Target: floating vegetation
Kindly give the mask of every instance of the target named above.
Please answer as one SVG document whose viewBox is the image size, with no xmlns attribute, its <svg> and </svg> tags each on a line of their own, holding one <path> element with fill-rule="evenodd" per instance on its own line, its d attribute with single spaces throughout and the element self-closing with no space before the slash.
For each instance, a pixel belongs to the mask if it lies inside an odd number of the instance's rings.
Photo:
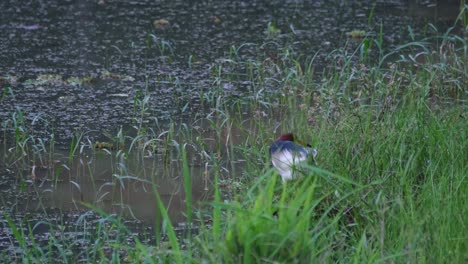
<svg viewBox="0 0 468 264">
<path fill-rule="evenodd" d="M 170 26 L 170 22 L 166 19 L 158 19 L 153 21 L 153 26 L 157 29 L 161 30 L 165 30 Z"/>
<path fill-rule="evenodd" d="M 112 73 L 111 72 L 107 70 L 103 70 L 101 73 L 100 78 L 105 80 L 108 79 L 116 80 L 129 81 L 133 81 L 136 79 L 133 77 L 128 75 L 124 75 L 120 74 Z"/>
<path fill-rule="evenodd" d="M 220 17 L 216 16 L 212 16 L 212 17 L 211 19 L 214 25 L 221 25 L 222 23 L 222 21 Z"/>
<path fill-rule="evenodd" d="M 66 83 L 67 85 L 76 86 L 81 86 L 84 84 L 88 85 L 95 81 L 95 78 L 91 77 L 77 77 L 74 76 L 67 78 Z"/>
<path fill-rule="evenodd" d="M 61 85 L 64 83 L 62 77 L 62 76 L 55 74 L 40 74 L 35 78 L 37 79 L 31 79 L 27 80 L 24 82 L 25 84 L 40 85 Z"/>
<path fill-rule="evenodd" d="M 94 148 L 100 150 L 105 149 L 110 150 L 114 150 L 114 144 L 109 142 L 99 142 L 99 141 L 94 144 Z"/>
<path fill-rule="evenodd" d="M 352 38 L 357 39 L 366 37 L 366 32 L 363 30 L 353 30 L 351 31 L 346 33 L 347 36 Z"/>
<path fill-rule="evenodd" d="M 267 28 L 266 33 L 268 38 L 273 38 L 280 34 L 281 34 L 281 30 L 274 24 L 276 23 L 270 22 L 267 24 Z"/>
</svg>

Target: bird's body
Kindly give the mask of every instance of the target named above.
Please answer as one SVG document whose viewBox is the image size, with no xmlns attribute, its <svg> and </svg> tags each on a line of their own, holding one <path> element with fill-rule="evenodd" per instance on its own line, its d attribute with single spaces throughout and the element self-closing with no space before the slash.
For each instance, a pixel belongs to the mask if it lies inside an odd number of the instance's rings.
<svg viewBox="0 0 468 264">
<path fill-rule="evenodd" d="M 307 160 L 310 155 L 316 156 L 316 149 L 312 150 L 294 142 L 294 138 L 293 134 L 289 133 L 283 135 L 276 140 L 270 147 L 270 152 L 273 166 L 278 170 L 278 172 L 282 178 L 283 183 L 284 182 L 293 178 L 294 168 L 299 164 Z"/>
</svg>

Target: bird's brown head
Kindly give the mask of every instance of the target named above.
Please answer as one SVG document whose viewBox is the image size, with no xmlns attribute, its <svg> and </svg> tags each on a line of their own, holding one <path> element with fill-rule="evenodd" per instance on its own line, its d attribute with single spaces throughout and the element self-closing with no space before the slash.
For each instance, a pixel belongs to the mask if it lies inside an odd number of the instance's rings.
<svg viewBox="0 0 468 264">
<path fill-rule="evenodd" d="M 294 135 L 291 133 L 287 133 L 282 135 L 276 140 L 279 141 L 292 141 L 293 143 L 294 139 Z"/>
</svg>

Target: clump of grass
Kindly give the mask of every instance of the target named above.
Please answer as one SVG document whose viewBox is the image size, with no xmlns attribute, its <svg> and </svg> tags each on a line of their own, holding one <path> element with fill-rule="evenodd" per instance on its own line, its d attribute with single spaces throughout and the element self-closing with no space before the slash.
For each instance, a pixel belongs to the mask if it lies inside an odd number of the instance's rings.
<svg viewBox="0 0 468 264">
<path fill-rule="evenodd" d="M 271 260 L 290 262 L 298 261 L 315 262 L 325 261 L 364 262 L 395 261 L 413 262 L 422 260 L 426 262 L 439 262 L 449 259 L 455 262 L 463 261 L 468 241 L 462 232 L 468 208 L 465 204 L 467 159 L 465 151 L 467 145 L 466 130 L 463 120 L 463 108 L 456 105 L 444 110 L 430 108 L 428 95 L 422 90 L 430 88 L 430 82 L 420 85 L 422 79 L 416 78 L 406 88 L 397 107 L 384 111 L 373 104 L 363 104 L 353 109 L 345 105 L 336 123 L 329 123 L 326 117 L 318 121 L 321 132 L 318 148 L 322 150 L 318 162 L 320 167 L 334 172 L 321 175 L 315 167 L 310 168 L 302 180 L 278 188 L 271 172 L 267 173 L 248 191 L 222 207 L 227 220 L 223 242 L 214 244 L 207 238 L 202 243 L 212 244 L 205 253 L 211 258 L 231 262 L 259 262 Z M 296 113 L 289 117 L 293 120 L 302 118 Z"/>
<path fill-rule="evenodd" d="M 320 261 L 367 262 L 393 261 L 400 262 L 445 262 L 462 262 L 466 257 L 464 250 L 468 245 L 468 240 L 463 234 L 468 208 L 465 204 L 467 159 L 465 154 L 468 143 L 466 136 L 466 101 L 460 81 L 468 76 L 464 72 L 466 61 L 466 41 L 456 37 L 445 40 L 454 44 L 449 52 L 451 58 L 441 65 L 437 58 L 419 62 L 413 68 L 406 59 L 382 69 L 382 62 L 376 66 L 355 64 L 352 60 L 346 61 L 341 71 L 326 73 L 321 83 L 300 86 L 302 75 L 291 75 L 296 91 L 283 97 L 277 110 L 267 108 L 268 114 L 287 121 L 282 126 L 282 131 L 293 130 L 314 142 L 320 151 L 318 166 L 342 177 L 318 177 L 314 168 L 294 187 L 286 186 L 280 192 L 271 173 L 265 173 L 249 163 L 263 164 L 265 148 L 258 146 L 265 143 L 260 141 L 241 149 L 248 160 L 245 172 L 253 177 L 264 174 L 261 180 L 255 180 L 256 185 L 227 204 L 214 203 L 213 208 L 218 212 L 222 207 L 225 233 L 223 243 L 213 243 L 210 235 L 200 236 L 204 257 L 228 262 L 295 261 L 316 262 Z M 398 47 L 398 54 L 407 48 L 426 54 L 433 54 L 432 48 L 424 41 Z M 310 105 L 309 111 L 298 111 L 298 106 L 304 103 Z M 358 183 L 361 187 L 344 183 L 343 179 Z M 265 130 L 269 121 L 259 121 Z M 257 135 L 262 138 L 268 131 L 262 130 Z M 382 61 L 392 57 L 383 55 Z M 412 58 L 411 53 L 402 57 Z"/>
<path fill-rule="evenodd" d="M 267 173 L 266 187 L 260 189 L 251 202 L 247 202 L 247 208 L 234 202 L 228 209 L 235 215 L 229 223 L 222 250 L 221 258 L 226 258 L 226 262 L 260 262 L 271 258 L 281 262 L 308 261 L 318 261 L 330 258 L 342 259 L 337 256 L 345 256 L 347 253 L 344 247 L 347 234 L 351 234 L 345 221 L 339 223 L 345 212 L 339 212 L 339 206 L 349 194 L 343 195 L 331 204 L 328 200 L 334 193 L 324 193 L 318 181 L 320 175 L 319 171 L 312 168 L 311 172 L 316 177 L 306 177 L 298 182 L 291 182 L 281 187 L 276 187 L 276 177 L 272 177 L 271 173 Z"/>
</svg>

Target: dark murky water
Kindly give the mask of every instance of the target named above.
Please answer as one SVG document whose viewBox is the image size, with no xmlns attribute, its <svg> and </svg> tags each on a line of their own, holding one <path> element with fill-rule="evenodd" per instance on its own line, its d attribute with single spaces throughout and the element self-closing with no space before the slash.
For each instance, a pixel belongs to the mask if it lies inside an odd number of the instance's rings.
<svg viewBox="0 0 468 264">
<path fill-rule="evenodd" d="M 135 102 L 143 99 L 142 94 L 150 95 L 147 104 L 147 121 L 153 118 L 163 121 L 171 119 L 178 120 L 204 114 L 198 95 L 210 89 L 216 77 L 211 69 L 228 56 L 230 47 L 251 43 L 242 47 L 238 55 L 244 59 L 261 60 L 268 56 L 274 56 L 288 46 L 304 58 L 311 57 L 318 52 L 317 68 L 326 62 L 325 55 L 349 41 L 346 33 L 359 28 L 375 35 L 383 24 L 385 48 L 391 48 L 410 39 L 409 27 L 418 39 L 427 29 L 426 24 L 433 23 L 442 32 L 453 24 L 459 9 L 458 1 L 255 1 L 105 1 L 102 5 L 95 1 L 22 1 L 2 0 L 0 4 L 0 120 L 2 124 L 2 134 L 11 132 L 11 120 L 15 112 L 22 114 L 22 119 L 33 135 L 48 139 L 52 131 L 58 143 L 67 144 L 76 131 L 95 131 L 88 134 L 91 140 L 98 140 L 106 130 L 114 135 L 119 128 L 141 120 Z M 23 212 L 54 208 L 66 211 L 84 210 L 80 202 L 91 202 L 107 211 L 150 222 L 156 218 L 157 210 L 150 184 L 132 180 L 118 180 L 112 156 L 95 155 L 78 159 L 66 170 L 62 162 L 54 165 L 63 168 L 56 176 L 56 169 L 36 167 L 35 176 L 45 173 L 51 179 L 54 174 L 59 181 L 46 180 L 38 184 L 26 183 L 23 189 L 33 199 L 20 199 L 13 189 L 19 190 L 19 181 L 10 179 L 18 176 L 2 168 L 1 189 L 1 210 Z M 131 158 L 126 162 L 132 176 L 156 183 L 174 221 L 183 221 L 184 197 L 179 162 L 171 162 L 169 168 L 161 168 L 157 157 L 133 163 Z M 202 200 L 210 194 L 205 189 L 204 166 L 191 166 L 194 200 Z M 240 76 L 223 82 L 222 96 L 237 96 L 249 93 L 249 83 Z M 153 21 L 165 18 L 170 24 L 164 29 L 154 27 Z M 275 24 L 276 34 L 273 41 L 266 30 L 270 22 Z M 368 19 L 375 2 L 375 13 L 370 25 Z M 33 171 L 30 166 L 23 174 L 30 177 Z"/>
<path fill-rule="evenodd" d="M 426 28 L 427 23 L 435 23 L 441 32 L 453 23 L 459 8 L 457 1 L 426 1 L 418 5 L 411 1 L 377 1 L 373 21 L 368 26 L 368 18 L 374 2 L 364 1 L 245 1 L 241 2 L 205 1 L 108 1 L 102 6 L 96 1 L 49 1 L 45 2 L 25 1 L 21 2 L 5 0 L 0 3 L 0 71 L 2 90 L 10 86 L 14 96 L 9 96 L 0 101 L 0 119 L 5 120 L 11 117 L 13 111 L 20 109 L 29 123 L 35 118 L 39 117 L 47 121 L 36 121 L 32 129 L 39 134 L 49 133 L 53 129 L 57 140 L 69 140 L 75 130 L 94 129 L 116 131 L 117 126 L 131 123 L 135 115 L 133 105 L 139 92 L 148 89 L 151 96 L 147 105 L 152 116 L 160 120 L 177 119 L 189 112 L 194 113 L 203 111 L 199 104 L 199 92 L 210 88 L 214 77 L 210 70 L 218 61 L 227 58 L 231 46 L 239 47 L 246 43 L 255 44 L 241 48 L 239 56 L 256 60 L 260 53 L 269 53 L 272 57 L 286 46 L 294 47 L 295 52 L 306 58 L 316 53 L 327 54 L 349 40 L 345 33 L 357 29 L 377 33 L 382 22 L 385 37 L 384 46 L 390 48 L 409 39 L 408 27 L 412 28 L 417 39 Z M 226 80 L 224 96 L 237 95 L 249 92 L 242 80 Z M 274 23 L 279 33 L 273 40 L 267 36 L 268 22 Z M 153 21 L 166 18 L 170 24 L 166 29 L 155 29 Z M 187 105 L 186 112 L 182 113 L 181 108 Z M 317 63 L 324 60 L 318 56 Z"/>
<path fill-rule="evenodd" d="M 168 212 L 175 223 L 183 222 L 184 218 L 179 212 L 185 212 L 185 196 L 183 182 L 180 173 L 181 169 L 179 160 L 174 160 L 167 164 L 162 165 L 158 158 L 146 158 L 141 161 L 131 156 L 126 159 L 122 159 L 117 167 L 113 167 L 115 157 L 107 154 L 98 152 L 92 157 L 77 158 L 71 167 L 67 168 L 60 162 L 56 162 L 53 167 L 36 167 L 27 172 L 26 176 L 33 174 L 36 179 L 36 184 L 27 184 L 25 192 L 38 194 L 35 198 L 27 201 L 19 201 L 18 207 L 26 211 L 35 211 L 44 208 L 59 208 L 66 211 L 71 210 L 81 210 L 86 208 L 82 203 L 93 205 L 107 212 L 142 221 L 148 224 L 154 223 L 159 214 L 156 199 L 153 192 L 153 184 L 157 186 L 159 195 L 168 207 Z M 208 186 L 210 179 L 204 176 L 204 168 L 200 166 L 191 166 L 193 197 L 194 201 L 205 200 L 209 197 Z"/>
</svg>

